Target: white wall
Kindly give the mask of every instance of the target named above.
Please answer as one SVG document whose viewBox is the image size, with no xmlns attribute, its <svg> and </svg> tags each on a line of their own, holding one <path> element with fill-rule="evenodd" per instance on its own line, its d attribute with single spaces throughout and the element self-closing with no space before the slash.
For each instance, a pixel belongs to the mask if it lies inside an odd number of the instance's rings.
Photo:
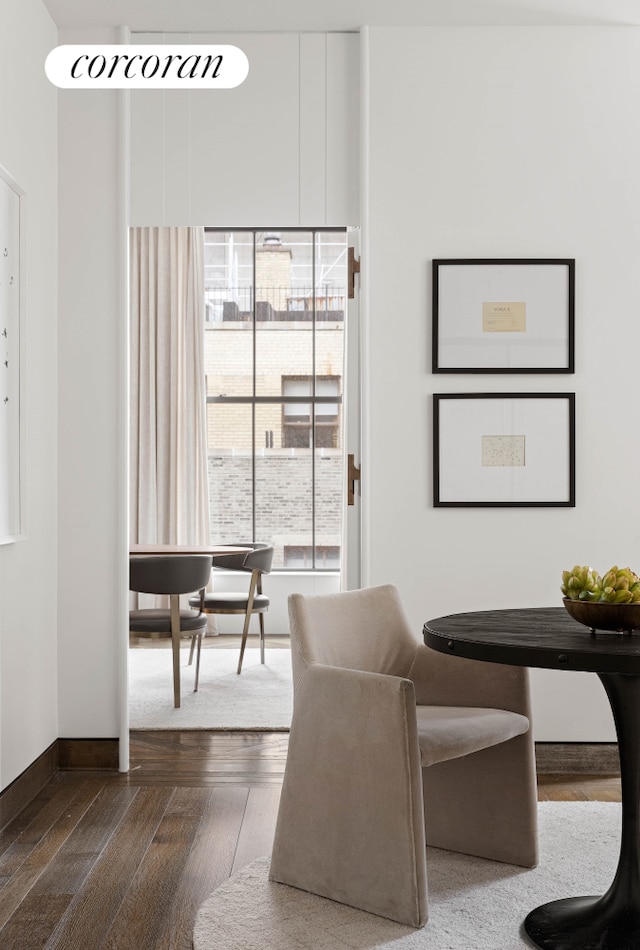
<svg viewBox="0 0 640 950">
<path fill-rule="evenodd" d="M 137 34 L 131 37 L 135 43 L 208 43 L 236 45 L 246 53 L 250 66 L 247 79 L 236 89 L 211 91 L 136 91 L 131 94 L 131 224 L 142 226 L 165 225 L 201 225 L 215 227 L 356 226 L 359 222 L 359 148 L 358 125 L 359 72 L 358 34 L 244 34 Z"/>
<path fill-rule="evenodd" d="M 57 711 L 56 654 L 57 618 L 56 506 L 57 412 L 56 320 L 57 310 L 57 195 L 56 92 L 44 76 L 44 59 L 57 40 L 57 30 L 40 0 L 3 0 L 0 16 L 0 162 L 26 192 L 27 217 L 25 363 L 26 403 L 22 406 L 26 435 L 26 539 L 0 548 L 0 790 L 6 787 L 58 737 Z"/>
<path fill-rule="evenodd" d="M 123 417 L 123 402 L 126 398 L 126 309 L 123 303 L 121 263 L 126 243 L 126 228 L 121 218 L 120 133 L 118 92 L 87 90 L 64 90 L 59 93 L 60 222 L 59 373 L 59 654 L 59 736 L 64 737 L 116 737 L 119 733 L 119 650 L 126 631 L 125 592 L 126 584 L 126 495 L 123 491 L 127 438 Z M 62 31 L 59 42 L 118 42 L 117 32 L 106 30 L 87 34 L 80 31 Z"/>
<path fill-rule="evenodd" d="M 369 257 L 366 262 L 369 298 L 367 459 L 362 473 L 367 509 L 368 582 L 397 581 L 417 628 L 428 618 L 463 610 L 560 604 L 560 571 L 576 563 L 590 563 L 604 571 L 614 563 L 640 568 L 640 518 L 636 502 L 640 448 L 630 423 L 637 406 L 637 356 L 640 349 L 640 128 L 634 118 L 640 98 L 640 33 L 635 28 L 495 28 L 374 29 L 370 30 Z M 576 374 L 569 376 L 433 376 L 430 371 L 430 264 L 437 257 L 542 257 L 576 257 Z M 577 392 L 577 503 L 575 509 L 436 509 L 432 508 L 431 397 L 432 392 L 559 391 Z M 595 675 L 534 671 L 536 735 L 537 739 L 608 741 L 614 735 L 605 695 Z"/>
</svg>

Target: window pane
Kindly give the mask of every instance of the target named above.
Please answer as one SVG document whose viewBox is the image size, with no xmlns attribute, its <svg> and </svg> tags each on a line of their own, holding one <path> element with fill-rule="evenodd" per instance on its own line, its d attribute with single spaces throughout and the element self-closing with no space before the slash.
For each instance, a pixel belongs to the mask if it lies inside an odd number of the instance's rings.
<svg viewBox="0 0 640 950">
<path fill-rule="evenodd" d="M 301 396 L 310 396 L 312 392 L 312 378 L 282 377 L 282 387 L 283 395 L 288 397 Z M 284 412 L 285 416 L 293 416 L 302 417 L 310 422 L 311 416 L 311 404 L 307 402 L 284 403 Z"/>
<path fill-rule="evenodd" d="M 344 342 L 345 315 L 347 304 L 346 288 L 347 278 L 347 245 L 346 234 L 339 232 L 317 232 L 315 242 L 315 290 L 316 310 L 315 371 L 316 375 L 315 394 L 322 397 L 342 395 L 343 389 Z M 340 449 L 343 443 L 341 434 L 342 420 L 342 411 L 340 403 L 317 403 L 315 410 L 316 432 L 316 449 Z M 333 503 L 340 511 L 341 499 L 339 491 Z M 339 466 L 341 472 L 341 458 Z"/>
<path fill-rule="evenodd" d="M 313 368 L 313 319 L 312 282 L 313 232 L 284 232 L 257 232 L 256 240 L 256 394 L 260 396 L 278 396 L 282 393 L 281 380 L 283 372 L 311 379 Z"/>
<path fill-rule="evenodd" d="M 335 569 L 340 566 L 334 562 L 339 558 L 342 534 L 343 490 L 343 465 L 342 452 L 335 449 L 318 447 L 316 451 L 315 479 L 316 565 L 318 569 Z"/>
<path fill-rule="evenodd" d="M 346 234 L 342 232 L 317 232 L 315 236 L 315 285 L 316 309 L 319 319 L 338 321 L 344 322 L 344 315 L 346 311 L 346 294 L 348 247 Z"/>
<path fill-rule="evenodd" d="M 279 434 L 282 416 L 282 405 L 256 405 L 256 541 L 266 540 L 274 544 L 274 568 L 284 567 L 284 547 L 290 545 L 311 546 L 313 542 L 312 533 L 312 451 L 307 448 L 283 448 Z"/>
<path fill-rule="evenodd" d="M 248 405 L 209 403 L 207 407 L 208 461 L 211 537 L 213 543 L 230 543 L 246 540 L 253 541 L 252 494 L 253 477 L 252 462 L 253 447 L 252 436 L 252 406 Z"/>
<path fill-rule="evenodd" d="M 315 292 L 316 314 L 315 359 L 315 395 L 321 397 L 342 396 L 343 390 L 345 316 L 347 307 L 347 263 L 348 249 L 346 234 L 339 232 L 317 232 L 315 242 Z M 344 464 L 343 466 L 342 407 L 340 402 L 316 403 L 315 410 L 315 539 L 314 565 L 317 570 L 339 569 L 342 531 Z"/>
<path fill-rule="evenodd" d="M 208 395 L 253 395 L 253 234 L 249 232 L 225 232 L 205 231 L 205 368 Z"/>
<path fill-rule="evenodd" d="M 313 550 L 310 546 L 285 546 L 284 553 L 284 566 L 290 569 L 308 570 L 314 567 Z M 340 570 L 340 548 L 336 546 L 317 546 L 316 551 L 315 566 L 317 569 Z"/>
</svg>

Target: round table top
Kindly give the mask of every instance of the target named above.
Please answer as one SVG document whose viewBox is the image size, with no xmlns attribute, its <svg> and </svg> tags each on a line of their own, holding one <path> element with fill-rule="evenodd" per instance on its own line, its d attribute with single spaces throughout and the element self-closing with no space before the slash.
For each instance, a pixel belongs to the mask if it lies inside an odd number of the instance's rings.
<svg viewBox="0 0 640 950">
<path fill-rule="evenodd" d="M 205 554 L 213 556 L 218 556 L 247 553 L 252 550 L 251 548 L 224 544 L 202 545 L 142 544 L 132 544 L 130 548 L 130 556 L 141 556 L 194 555 Z"/>
<path fill-rule="evenodd" d="M 424 626 L 424 639 L 426 644 L 437 651 L 469 658 L 512 665 L 581 671 L 640 674 L 640 633 L 591 632 L 590 628 L 572 619 L 563 606 L 546 608 L 507 609 L 454 614 L 427 621 Z"/>
</svg>

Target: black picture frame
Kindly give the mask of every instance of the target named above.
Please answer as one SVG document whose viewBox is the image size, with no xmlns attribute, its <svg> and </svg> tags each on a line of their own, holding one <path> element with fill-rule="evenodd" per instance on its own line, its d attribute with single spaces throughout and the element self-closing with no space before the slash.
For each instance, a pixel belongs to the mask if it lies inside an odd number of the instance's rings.
<svg viewBox="0 0 640 950">
<path fill-rule="evenodd" d="M 531 373 L 571 374 L 575 372 L 575 258 L 496 259 L 482 258 L 432 260 L 432 373 L 510 374 Z"/>
<path fill-rule="evenodd" d="M 575 507 L 575 393 L 437 393 L 433 395 L 433 507 Z"/>
</svg>

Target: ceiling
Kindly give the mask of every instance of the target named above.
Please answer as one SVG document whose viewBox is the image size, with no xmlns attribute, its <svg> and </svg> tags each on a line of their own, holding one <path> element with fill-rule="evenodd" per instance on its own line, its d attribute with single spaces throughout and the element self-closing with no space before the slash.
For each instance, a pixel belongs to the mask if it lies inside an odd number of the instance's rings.
<svg viewBox="0 0 640 950">
<path fill-rule="evenodd" d="M 640 0 L 42 0 L 59 28 L 124 26 L 136 31 L 164 32 L 293 31 L 357 30 L 361 26 L 500 25 L 640 25 Z"/>
</svg>

